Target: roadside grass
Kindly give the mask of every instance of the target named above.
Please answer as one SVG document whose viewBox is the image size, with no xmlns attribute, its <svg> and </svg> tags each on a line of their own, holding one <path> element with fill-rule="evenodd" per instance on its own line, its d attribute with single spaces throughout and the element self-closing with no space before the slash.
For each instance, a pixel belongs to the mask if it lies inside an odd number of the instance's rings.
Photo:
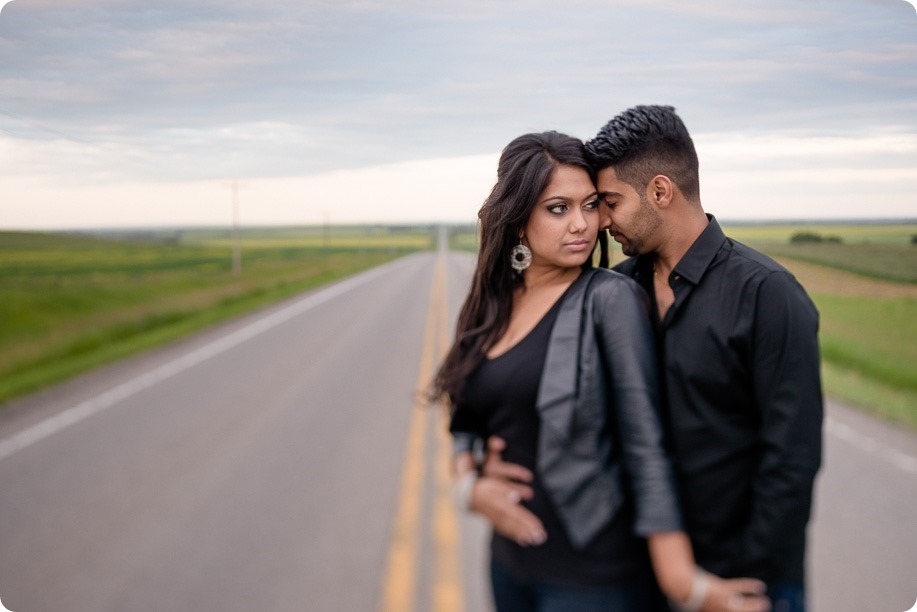
<svg viewBox="0 0 917 612">
<path fill-rule="evenodd" d="M 917 245 L 900 245 L 867 243 L 853 244 L 820 243 L 810 244 L 784 244 L 748 243 L 773 257 L 783 257 L 822 265 L 865 276 L 905 283 L 917 284 Z"/>
<path fill-rule="evenodd" d="M 822 381 L 827 394 L 849 405 L 857 407 L 893 423 L 917 432 L 917 393 L 888 386 L 864 375 L 858 370 L 841 367 L 829 361 L 822 360 Z"/>
<path fill-rule="evenodd" d="M 727 235 L 767 254 L 789 269 L 806 289 L 819 309 L 821 327 L 819 337 L 822 354 L 823 387 L 828 395 L 917 431 L 917 311 L 917 245 L 911 245 L 911 237 L 917 233 L 917 224 L 782 224 L 722 224 Z M 789 244 L 790 237 L 802 231 L 840 237 L 843 243 Z M 625 258 L 615 242 L 611 261 L 616 265 Z"/>
<path fill-rule="evenodd" d="M 741 242 L 760 243 L 787 244 L 792 236 L 798 233 L 815 233 L 825 237 L 836 236 L 842 239 L 845 244 L 881 244 L 903 246 L 910 245 L 912 236 L 917 235 L 917 223 L 909 222 L 891 223 L 765 223 L 731 222 L 720 219 L 720 223 L 727 235 Z"/>
<path fill-rule="evenodd" d="M 316 243 L 287 231 L 273 243 L 268 229 L 256 239 L 243 236 L 242 273 L 233 275 L 228 241 L 216 232 L 186 232 L 180 238 L 144 235 L 144 240 L 101 239 L 94 236 L 0 232 L 0 402 L 142 350 L 151 348 L 212 324 L 393 259 L 409 252 L 432 247 L 430 231 L 415 231 L 373 236 L 356 227 L 321 235 Z"/>
<path fill-rule="evenodd" d="M 432 248 L 431 230 L 427 228 L 406 228 L 394 229 L 383 227 L 354 228 L 347 226 L 324 228 L 313 227 L 295 228 L 281 228 L 261 230 L 247 230 L 243 236 L 245 247 L 251 249 L 298 249 L 307 248 L 316 249 L 325 248 L 367 250 L 419 250 Z M 222 235 L 197 234 L 188 232 L 182 239 L 183 244 L 196 244 L 230 249 L 232 244 L 232 236 Z"/>
<path fill-rule="evenodd" d="M 821 348 L 824 359 L 844 368 L 857 370 L 867 377 L 896 388 L 917 392 L 917 370 L 913 367 L 917 360 L 917 327 L 913 324 L 917 319 L 917 298 L 887 298 L 878 300 L 865 296 L 840 296 L 815 293 L 813 298 L 821 314 Z"/>
<path fill-rule="evenodd" d="M 917 356 L 917 285 L 880 280 L 808 262 L 776 256 L 777 261 L 789 269 L 807 290 L 820 312 L 820 341 L 823 371 L 823 385 L 827 394 L 893 421 L 917 430 Z"/>
<path fill-rule="evenodd" d="M 457 226 L 452 228 L 449 234 L 449 246 L 450 250 L 475 253 L 479 250 L 480 242 L 477 228 L 473 225 L 467 226 Z"/>
<path fill-rule="evenodd" d="M 913 367 L 917 360 L 917 300 L 910 298 L 891 298 L 875 299 L 863 296 L 844 296 L 813 294 L 813 299 L 821 314 L 822 326 L 820 339 L 823 362 L 831 366 L 836 380 L 826 382 L 826 387 L 838 396 L 842 396 L 861 405 L 867 400 L 875 412 L 917 427 L 917 370 Z M 839 372 L 847 372 L 847 377 L 839 376 Z"/>
<path fill-rule="evenodd" d="M 434 238 L 430 228 L 341 227 L 275 228 L 245 231 L 242 238 L 242 274 L 231 272 L 231 236 L 219 230 L 123 232 L 101 239 L 97 236 L 0 232 L 0 402 L 114 360 L 165 343 L 206 326 L 414 251 L 433 248 Z M 806 225 L 744 225 L 724 227 L 727 234 L 767 253 L 792 271 L 811 295 L 822 316 L 820 337 L 825 393 L 917 430 L 917 281 L 917 247 L 910 244 L 916 224 Z M 479 241 L 473 225 L 450 228 L 450 249 L 475 252 Z M 798 230 L 842 237 L 843 244 L 789 244 L 789 238 Z M 618 245 L 612 242 L 614 264 L 623 259 Z"/>
<path fill-rule="evenodd" d="M 917 245 L 912 243 L 917 233 L 917 223 L 809 224 L 723 224 L 727 235 L 758 249 L 774 258 L 790 270 L 806 288 L 820 312 L 823 384 L 827 394 L 917 431 L 917 308 Z M 815 233 L 825 238 L 838 237 L 842 242 L 790 243 L 790 237 L 801 232 Z"/>
<path fill-rule="evenodd" d="M 892 224 L 801 224 L 769 225 L 747 224 L 723 225 L 727 235 L 762 251 L 773 257 L 783 257 L 822 265 L 870 277 L 906 283 L 917 283 L 917 245 L 912 244 L 913 237 L 917 235 L 917 224 L 911 223 Z M 791 243 L 790 239 L 795 235 L 804 232 L 827 238 L 832 237 L 838 238 L 842 242 Z"/>
</svg>

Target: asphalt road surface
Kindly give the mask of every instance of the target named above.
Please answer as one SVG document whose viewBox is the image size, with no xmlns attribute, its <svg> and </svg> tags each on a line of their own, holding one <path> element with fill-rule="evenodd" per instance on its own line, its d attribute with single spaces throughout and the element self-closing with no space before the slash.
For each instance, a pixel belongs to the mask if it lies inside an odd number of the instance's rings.
<svg viewBox="0 0 917 612">
<path fill-rule="evenodd" d="M 418 392 L 448 343 L 456 311 L 468 285 L 473 262 L 470 255 L 439 252 L 413 255 L 205 332 L 166 348 L 123 361 L 8 405 L 0 411 L 0 601 L 12 612 L 285 611 L 476 611 L 489 609 L 485 570 L 487 528 L 479 519 L 456 514 L 448 497 L 448 443 L 441 409 L 425 408 Z M 917 445 L 915 437 L 833 404 L 826 430 L 826 466 L 820 474 L 809 561 L 811 601 L 816 612 L 904 612 L 917 600 Z"/>
</svg>

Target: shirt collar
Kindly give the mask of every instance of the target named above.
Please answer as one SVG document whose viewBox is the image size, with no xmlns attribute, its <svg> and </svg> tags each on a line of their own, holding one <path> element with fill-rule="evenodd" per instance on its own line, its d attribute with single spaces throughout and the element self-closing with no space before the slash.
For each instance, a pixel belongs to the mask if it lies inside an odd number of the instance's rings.
<svg viewBox="0 0 917 612">
<path fill-rule="evenodd" d="M 713 215 L 707 214 L 708 224 L 675 267 L 674 272 L 686 280 L 696 285 L 700 280 L 715 256 L 727 239 L 724 233 Z M 648 287 L 652 284 L 653 274 L 653 264 L 656 256 L 654 252 L 649 254 L 638 255 L 635 263 L 634 279 Z"/>
<path fill-rule="evenodd" d="M 691 246 L 675 267 L 675 272 L 686 280 L 696 285 L 700 280 L 716 255 L 726 241 L 726 236 L 712 214 L 706 214 L 709 221 L 707 226 Z"/>
</svg>

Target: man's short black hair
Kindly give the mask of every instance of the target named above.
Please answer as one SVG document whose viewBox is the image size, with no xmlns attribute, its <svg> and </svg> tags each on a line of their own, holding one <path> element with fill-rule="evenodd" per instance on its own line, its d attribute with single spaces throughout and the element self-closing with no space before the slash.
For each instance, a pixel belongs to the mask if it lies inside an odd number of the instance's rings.
<svg viewBox="0 0 917 612">
<path fill-rule="evenodd" d="M 699 201 L 699 164 L 694 144 L 684 124 L 672 106 L 642 105 L 628 109 L 611 119 L 586 146 L 590 161 L 597 171 L 613 166 L 618 178 L 634 187 L 638 192 L 642 191 L 654 176 L 661 174 L 670 178 L 688 200 Z"/>
</svg>

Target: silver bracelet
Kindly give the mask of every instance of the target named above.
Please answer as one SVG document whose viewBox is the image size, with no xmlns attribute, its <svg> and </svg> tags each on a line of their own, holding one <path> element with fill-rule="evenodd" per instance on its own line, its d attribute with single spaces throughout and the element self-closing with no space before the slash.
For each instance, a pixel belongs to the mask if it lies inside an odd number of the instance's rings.
<svg viewBox="0 0 917 612">
<path fill-rule="evenodd" d="M 458 478 L 453 484 L 452 490 L 453 496 L 453 500 L 457 509 L 464 512 L 469 512 L 471 509 L 471 499 L 474 485 L 478 477 L 476 470 L 470 470 Z"/>
<path fill-rule="evenodd" d="M 709 587 L 709 576 L 705 571 L 698 567 L 695 571 L 690 594 L 688 598 L 685 602 L 678 605 L 678 608 L 683 612 L 696 612 L 700 610 L 706 598 Z"/>
</svg>

